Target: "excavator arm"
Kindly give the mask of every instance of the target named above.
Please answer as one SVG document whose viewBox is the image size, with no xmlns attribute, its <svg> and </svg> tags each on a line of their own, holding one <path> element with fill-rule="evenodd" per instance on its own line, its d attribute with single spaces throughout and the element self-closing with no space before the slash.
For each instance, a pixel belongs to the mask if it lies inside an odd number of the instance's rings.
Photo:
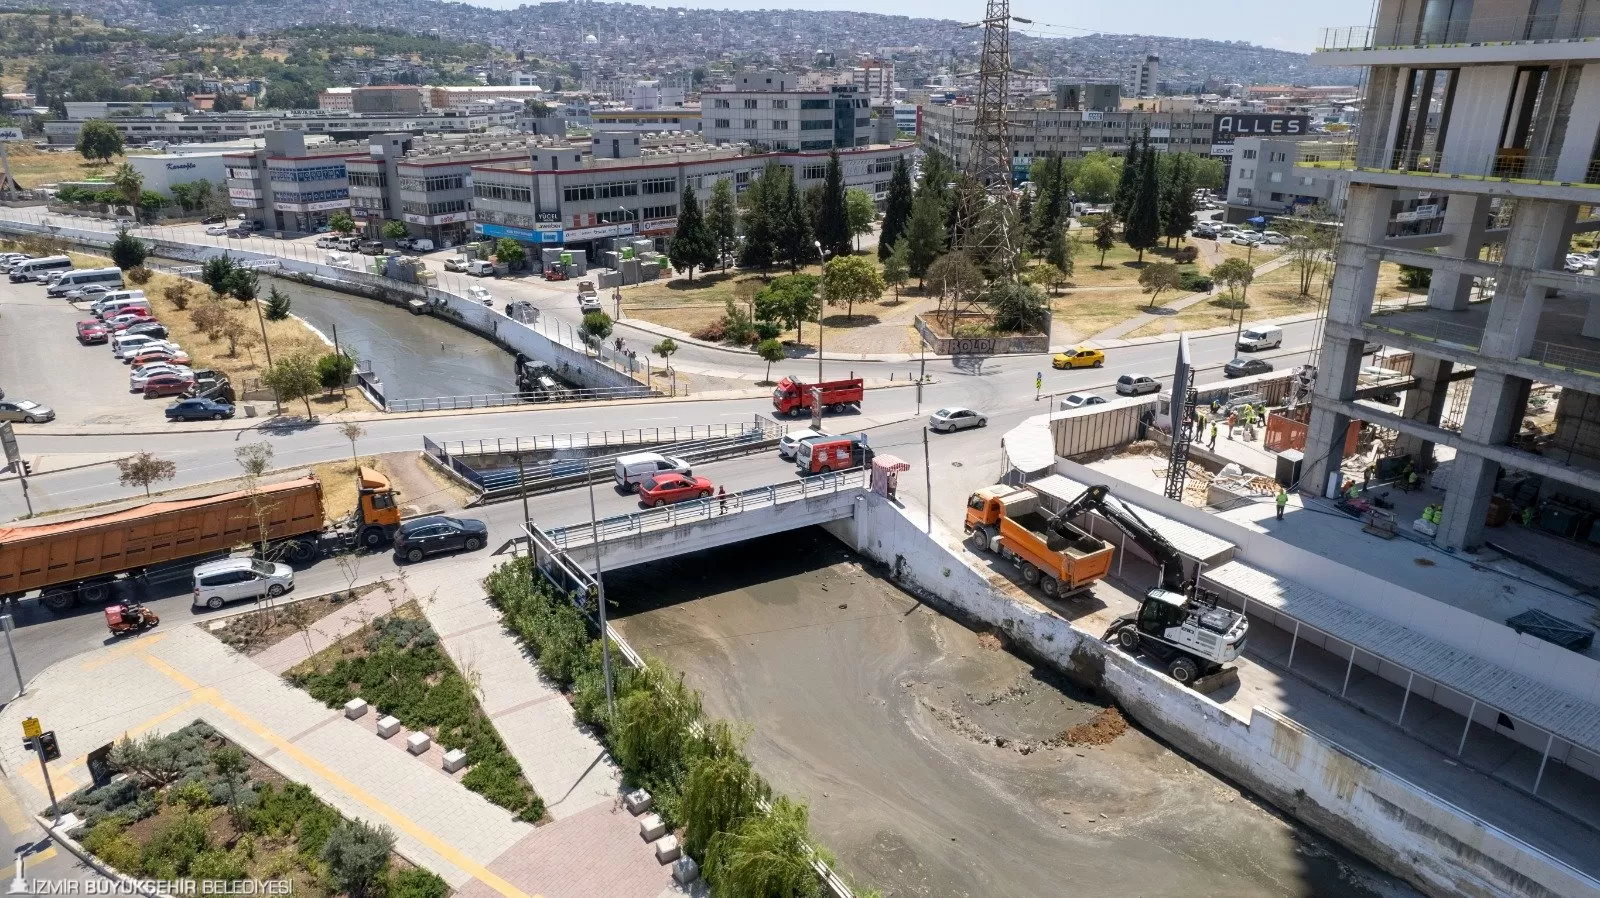
<svg viewBox="0 0 1600 898">
<path fill-rule="evenodd" d="M 1091 486 L 1065 506 L 1051 521 L 1049 527 L 1062 533 L 1067 522 L 1083 513 L 1093 511 L 1111 522 L 1154 558 L 1162 569 L 1162 588 L 1173 592 L 1188 593 L 1190 585 L 1185 579 L 1182 558 L 1172 543 L 1140 518 L 1132 509 L 1110 494 L 1109 487 L 1103 484 Z"/>
</svg>

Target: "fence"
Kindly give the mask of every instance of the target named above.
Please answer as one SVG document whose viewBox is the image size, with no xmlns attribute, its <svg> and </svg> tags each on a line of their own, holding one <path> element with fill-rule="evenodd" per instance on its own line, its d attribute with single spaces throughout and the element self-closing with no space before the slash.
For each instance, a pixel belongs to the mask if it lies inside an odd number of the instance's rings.
<svg viewBox="0 0 1600 898">
<path fill-rule="evenodd" d="M 765 429 L 777 425 L 770 419 L 757 414 L 751 423 L 698 425 L 644 428 L 626 430 L 544 435 L 509 439 L 444 441 L 438 442 L 425 438 L 425 445 L 435 447 L 441 461 L 445 455 L 487 455 L 599 447 L 658 444 L 665 442 L 704 440 L 737 436 L 751 429 Z"/>
<path fill-rule="evenodd" d="M 1384 23 L 1377 26 L 1348 26 L 1322 29 L 1318 46 L 1321 51 L 1367 50 L 1385 48 L 1542 41 L 1578 40 L 1600 36 L 1600 15 L 1590 11 L 1584 14 L 1579 12 L 1498 17 L 1486 16 L 1434 17 L 1430 15 L 1419 19 L 1414 12 L 1409 21 Z"/>
<path fill-rule="evenodd" d="M 663 392 L 642 386 L 632 387 L 566 389 L 554 395 L 542 392 L 493 393 L 391 400 L 386 403 L 384 410 L 390 412 L 411 412 L 486 408 L 533 403 L 548 404 L 656 397 L 663 396 Z"/>
</svg>

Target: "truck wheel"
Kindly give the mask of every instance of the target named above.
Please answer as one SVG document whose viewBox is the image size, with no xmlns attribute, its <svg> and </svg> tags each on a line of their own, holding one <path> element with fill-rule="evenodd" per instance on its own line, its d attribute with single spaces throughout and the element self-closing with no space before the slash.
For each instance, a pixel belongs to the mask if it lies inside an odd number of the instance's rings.
<svg viewBox="0 0 1600 898">
<path fill-rule="evenodd" d="M 788 413 L 790 418 L 798 418 L 802 413 L 802 409 L 796 405 L 795 407 L 791 407 Z"/>
<path fill-rule="evenodd" d="M 1040 572 L 1038 568 L 1029 563 L 1024 562 L 1021 566 L 1021 573 L 1023 581 L 1030 585 L 1036 584 L 1040 578 Z"/>
<path fill-rule="evenodd" d="M 1140 641 L 1140 636 L 1137 630 L 1131 626 L 1127 626 L 1118 631 L 1116 635 L 1118 644 L 1124 649 L 1130 653 L 1134 651 L 1139 647 Z"/>
<path fill-rule="evenodd" d="M 842 414 L 845 410 L 845 405 L 842 403 L 836 403 L 829 406 L 829 411 L 830 411 L 836 414 Z"/>
<path fill-rule="evenodd" d="M 1039 585 L 1042 593 L 1049 598 L 1053 598 L 1057 596 L 1059 592 L 1059 581 L 1053 577 L 1046 575 L 1041 577 Z"/>
<path fill-rule="evenodd" d="M 80 600 L 88 604 L 104 604 L 110 596 L 110 590 L 108 585 L 104 583 L 97 583 L 79 587 L 78 592 Z"/>
<path fill-rule="evenodd" d="M 287 547 L 287 554 L 292 561 L 304 563 L 311 560 L 316 554 L 315 546 L 310 541 L 304 540 L 296 540 L 289 543 Z"/>
<path fill-rule="evenodd" d="M 72 607 L 75 602 L 75 596 L 73 591 L 57 587 L 44 591 L 40 598 L 42 604 L 51 611 L 58 613 L 63 612 Z"/>
<path fill-rule="evenodd" d="M 969 539 L 974 550 L 981 553 L 987 553 L 990 549 L 990 542 L 988 533 L 984 528 L 978 527 L 973 530 Z"/>
<path fill-rule="evenodd" d="M 1169 674 L 1175 681 L 1187 685 L 1192 684 L 1199 674 L 1198 665 L 1191 659 L 1187 657 L 1179 657 L 1171 663 L 1168 670 Z"/>
</svg>

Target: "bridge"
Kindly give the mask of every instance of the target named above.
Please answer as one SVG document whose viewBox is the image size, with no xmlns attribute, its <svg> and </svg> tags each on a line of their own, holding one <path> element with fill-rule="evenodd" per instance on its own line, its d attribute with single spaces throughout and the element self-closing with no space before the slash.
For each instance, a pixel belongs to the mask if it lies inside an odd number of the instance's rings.
<svg viewBox="0 0 1600 898">
<path fill-rule="evenodd" d="M 597 553 L 604 570 L 614 570 L 852 517 L 856 498 L 870 487 L 866 469 L 851 470 L 802 478 L 792 482 L 759 487 L 735 493 L 602 519 L 595 522 L 544 529 L 531 522 L 524 524 L 535 565 L 547 579 L 565 591 L 586 594 L 593 585 Z"/>
</svg>

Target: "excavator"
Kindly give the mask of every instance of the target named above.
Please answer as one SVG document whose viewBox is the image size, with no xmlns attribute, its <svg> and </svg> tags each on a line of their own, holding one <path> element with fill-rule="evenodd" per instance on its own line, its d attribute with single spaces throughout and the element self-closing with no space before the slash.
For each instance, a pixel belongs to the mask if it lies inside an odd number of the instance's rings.
<svg viewBox="0 0 1600 898">
<path fill-rule="evenodd" d="M 1171 678 L 1186 685 L 1214 673 L 1243 654 L 1249 621 L 1241 614 L 1220 606 L 1217 596 L 1186 577 L 1182 558 L 1173 544 L 1113 495 L 1106 485 L 1093 485 L 1066 505 L 1056 517 L 1067 521 L 1092 510 L 1111 522 L 1153 558 L 1160 567 L 1160 585 L 1146 593 L 1137 611 L 1119 616 L 1102 637 L 1114 642 L 1130 653 L 1141 652 L 1165 665 Z"/>
</svg>

